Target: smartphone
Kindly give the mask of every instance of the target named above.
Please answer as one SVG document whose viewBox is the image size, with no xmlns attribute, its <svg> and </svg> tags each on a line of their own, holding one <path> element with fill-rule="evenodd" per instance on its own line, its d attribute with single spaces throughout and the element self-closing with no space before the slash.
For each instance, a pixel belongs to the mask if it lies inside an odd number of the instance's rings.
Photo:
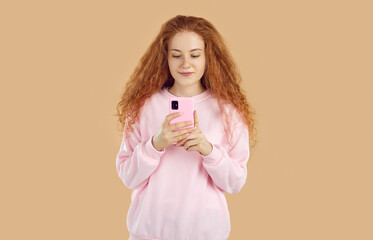
<svg viewBox="0 0 373 240">
<path fill-rule="evenodd" d="M 194 108 L 194 102 L 193 98 L 189 97 L 173 97 L 169 99 L 169 113 L 181 112 L 182 114 L 179 116 L 175 118 L 171 119 L 170 124 L 174 124 L 180 122 L 189 121 L 193 122 L 193 125 L 191 125 L 179 128 L 176 130 L 186 129 L 194 127 L 194 114 L 193 116 Z"/>
</svg>

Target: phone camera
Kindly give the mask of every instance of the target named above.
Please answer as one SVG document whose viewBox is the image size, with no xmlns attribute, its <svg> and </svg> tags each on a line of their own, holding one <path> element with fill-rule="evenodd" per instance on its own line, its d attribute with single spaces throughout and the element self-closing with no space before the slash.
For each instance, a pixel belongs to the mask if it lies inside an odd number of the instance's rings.
<svg viewBox="0 0 373 240">
<path fill-rule="evenodd" d="M 178 101 L 172 101 L 171 108 L 173 110 L 177 110 L 178 108 Z"/>
</svg>

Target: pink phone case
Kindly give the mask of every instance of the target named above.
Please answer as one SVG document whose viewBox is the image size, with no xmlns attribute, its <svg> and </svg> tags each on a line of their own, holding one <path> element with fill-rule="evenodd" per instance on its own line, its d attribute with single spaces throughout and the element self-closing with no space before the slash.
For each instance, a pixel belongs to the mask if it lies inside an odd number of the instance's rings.
<svg viewBox="0 0 373 240">
<path fill-rule="evenodd" d="M 177 130 L 185 129 L 194 127 L 194 115 L 193 116 L 194 108 L 194 102 L 193 98 L 185 97 L 173 97 L 169 99 L 169 113 L 181 112 L 182 114 L 179 116 L 175 118 L 171 119 L 170 124 L 174 124 L 180 122 L 188 121 L 192 121 L 193 125 L 191 125 L 179 128 Z M 171 102 L 176 101 L 177 101 L 177 104 Z M 174 110 L 173 108 L 174 105 Z M 177 110 L 176 108 L 177 105 Z M 176 144 L 175 142 L 174 145 Z"/>
</svg>

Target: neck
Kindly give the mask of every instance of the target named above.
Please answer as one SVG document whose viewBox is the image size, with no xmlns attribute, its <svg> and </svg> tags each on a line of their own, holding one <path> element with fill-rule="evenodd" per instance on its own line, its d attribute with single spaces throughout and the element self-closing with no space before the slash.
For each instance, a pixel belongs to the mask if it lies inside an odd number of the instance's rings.
<svg viewBox="0 0 373 240">
<path fill-rule="evenodd" d="M 174 85 L 168 89 L 169 92 L 174 95 L 178 97 L 191 97 L 199 94 L 205 91 L 206 90 L 201 84 L 197 87 L 193 86 L 189 87 L 178 87 L 175 82 Z"/>
</svg>

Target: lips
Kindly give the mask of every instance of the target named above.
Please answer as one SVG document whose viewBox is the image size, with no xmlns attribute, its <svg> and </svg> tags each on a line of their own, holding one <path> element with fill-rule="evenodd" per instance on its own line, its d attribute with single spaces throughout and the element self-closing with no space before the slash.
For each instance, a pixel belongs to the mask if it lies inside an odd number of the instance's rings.
<svg viewBox="0 0 373 240">
<path fill-rule="evenodd" d="M 184 76 L 188 76 L 194 73 L 192 72 L 178 72 L 182 75 Z"/>
</svg>

